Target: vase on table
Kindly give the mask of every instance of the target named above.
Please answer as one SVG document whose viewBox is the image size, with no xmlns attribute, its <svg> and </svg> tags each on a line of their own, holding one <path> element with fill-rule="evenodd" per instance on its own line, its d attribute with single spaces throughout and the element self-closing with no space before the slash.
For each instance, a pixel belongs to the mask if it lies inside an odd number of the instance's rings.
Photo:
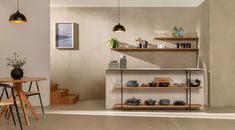
<svg viewBox="0 0 235 130">
<path fill-rule="evenodd" d="M 24 73 L 22 69 L 20 68 L 14 68 L 11 72 L 11 77 L 14 79 L 21 79 L 23 77 Z"/>
</svg>

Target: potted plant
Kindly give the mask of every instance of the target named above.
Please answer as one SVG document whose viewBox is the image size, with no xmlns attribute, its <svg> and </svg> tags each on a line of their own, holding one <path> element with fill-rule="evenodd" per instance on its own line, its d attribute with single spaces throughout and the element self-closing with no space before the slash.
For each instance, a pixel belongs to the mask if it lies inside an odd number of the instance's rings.
<svg viewBox="0 0 235 130">
<path fill-rule="evenodd" d="M 7 66 L 9 66 L 13 67 L 13 70 L 11 72 L 11 77 L 14 79 L 21 79 L 23 77 L 24 73 L 22 69 L 22 68 L 26 62 L 26 58 L 22 59 L 20 59 L 20 56 L 16 53 L 14 53 L 13 56 L 7 58 Z"/>
<path fill-rule="evenodd" d="M 112 48 L 117 48 L 118 46 L 118 44 L 119 42 L 117 38 L 110 38 L 109 41 L 109 47 Z"/>
</svg>

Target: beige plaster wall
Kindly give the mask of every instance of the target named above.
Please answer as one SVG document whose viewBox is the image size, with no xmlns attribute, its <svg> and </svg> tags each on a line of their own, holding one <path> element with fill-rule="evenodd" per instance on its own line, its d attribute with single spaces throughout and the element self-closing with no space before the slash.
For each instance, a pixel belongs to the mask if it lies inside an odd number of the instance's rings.
<svg viewBox="0 0 235 130">
<path fill-rule="evenodd" d="M 69 88 L 73 92 L 79 92 L 82 99 L 103 99 L 105 95 L 105 74 L 110 60 L 118 60 L 122 53 L 111 51 L 107 45 L 107 40 L 111 37 L 117 37 L 120 41 L 134 45 L 136 45 L 132 38 L 139 37 L 147 40 L 153 44 L 162 43 L 153 40 L 155 34 L 155 30 L 171 30 L 174 26 L 183 27 L 185 28 L 186 32 L 196 32 L 196 8 L 121 8 L 121 22 L 127 29 L 127 33 L 113 33 L 112 30 L 113 26 L 117 23 L 117 8 L 51 8 L 51 79 L 55 82 L 59 83 L 61 87 Z M 156 52 L 154 53 L 145 52 L 141 53 L 125 53 L 128 57 L 128 67 L 195 67 L 196 62 L 194 58 L 197 54 L 193 53 L 168 53 Z M 79 50 L 61 50 L 55 49 L 54 30 L 54 21 L 71 21 L 79 24 Z"/>
<path fill-rule="evenodd" d="M 199 44 L 200 52 L 199 50 L 200 56 L 200 67 L 206 68 L 208 71 L 204 73 L 205 75 L 205 85 L 207 85 L 203 87 L 205 87 L 205 100 L 206 100 L 208 105 L 210 105 L 210 85 L 209 80 L 210 76 L 209 69 L 210 65 L 209 54 L 210 47 L 209 36 L 210 31 L 209 20 L 209 1 L 206 1 L 201 4 L 201 5 L 197 7 L 197 29 L 198 35 L 200 39 L 199 40 Z"/>
<path fill-rule="evenodd" d="M 10 75 L 11 68 L 6 66 L 6 57 L 12 56 L 15 51 L 23 57 L 27 57 L 27 64 L 23 67 L 25 76 L 39 76 L 48 78 L 48 80 L 39 83 L 41 89 L 43 101 L 44 105 L 49 105 L 50 101 L 49 86 L 50 79 L 49 60 L 50 60 L 49 51 L 50 43 L 49 38 L 49 32 L 50 20 L 49 16 L 50 12 L 50 1 L 46 0 L 24 0 L 20 1 L 20 10 L 24 13 L 28 20 L 27 24 L 18 25 L 14 24 L 8 22 L 9 17 L 12 13 L 16 12 L 16 0 L 0 0 L 0 60 L 0 77 L 9 77 Z M 33 105 L 39 105 L 38 97 L 32 99 Z"/>
<path fill-rule="evenodd" d="M 210 69 L 211 77 L 210 75 L 211 93 L 211 106 L 235 106 L 235 101 L 234 103 L 235 95 L 234 97 L 235 87 L 234 77 L 235 69 L 235 59 L 234 61 L 235 53 L 235 28 L 234 24 L 235 18 L 235 7 L 234 9 L 235 1 L 233 0 L 210 0 L 210 56 Z"/>
<path fill-rule="evenodd" d="M 210 28 L 209 23 L 209 1 L 205 1 L 198 7 L 197 8 L 197 29 L 198 35 L 200 39 L 199 38 L 200 49 L 200 53 L 201 67 L 203 63 L 207 65 L 205 66 L 209 69 L 210 64 L 209 63 L 209 45 L 210 47 L 209 38 Z"/>
</svg>

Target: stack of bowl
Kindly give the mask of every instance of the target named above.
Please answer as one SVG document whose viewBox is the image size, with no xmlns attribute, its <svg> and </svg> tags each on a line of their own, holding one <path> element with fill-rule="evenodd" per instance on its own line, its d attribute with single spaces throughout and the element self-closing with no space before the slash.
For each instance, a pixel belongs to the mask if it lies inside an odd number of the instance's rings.
<svg viewBox="0 0 235 130">
<path fill-rule="evenodd" d="M 127 83 L 127 87 L 139 87 L 139 85 L 137 81 L 135 80 L 129 80 Z"/>
</svg>

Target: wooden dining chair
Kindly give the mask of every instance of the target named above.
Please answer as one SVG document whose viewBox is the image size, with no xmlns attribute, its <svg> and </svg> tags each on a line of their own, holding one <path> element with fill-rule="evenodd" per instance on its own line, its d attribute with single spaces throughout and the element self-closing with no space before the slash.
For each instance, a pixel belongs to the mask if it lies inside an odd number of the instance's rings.
<svg viewBox="0 0 235 130">
<path fill-rule="evenodd" d="M 2 116 L 5 113 L 9 106 L 10 110 L 14 124 L 15 126 L 16 124 L 13 111 L 12 107 L 14 104 L 16 111 L 17 115 L 21 130 L 23 130 L 23 129 L 19 113 L 15 97 L 13 87 L 10 86 L 6 84 L 0 84 L 0 89 L 1 87 L 3 91 L 2 91 L 3 93 L 1 95 L 0 106 L 4 108 L 3 109 L 1 113 L 0 114 L 0 120 Z M 7 90 L 7 89 L 11 89 L 11 96 L 10 98 Z M 6 99 L 3 100 L 3 95 L 4 91 L 6 95 Z"/>
<path fill-rule="evenodd" d="M 26 94 L 27 97 L 34 96 L 38 96 L 39 98 L 40 103 L 42 112 L 44 116 L 44 109 L 41 97 L 41 95 L 38 83 L 39 82 L 35 81 L 36 85 L 36 91 L 32 91 L 32 88 L 33 82 L 30 82 L 30 85 L 28 91 L 27 90 Z"/>
</svg>

